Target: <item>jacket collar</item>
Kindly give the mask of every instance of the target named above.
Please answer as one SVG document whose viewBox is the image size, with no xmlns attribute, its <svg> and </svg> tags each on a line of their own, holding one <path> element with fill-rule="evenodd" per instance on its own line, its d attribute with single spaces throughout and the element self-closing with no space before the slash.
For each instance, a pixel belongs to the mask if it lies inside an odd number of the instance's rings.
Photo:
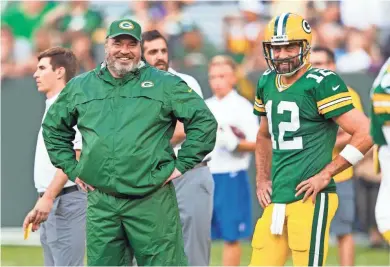
<svg viewBox="0 0 390 267">
<path fill-rule="evenodd" d="M 131 80 L 134 78 L 140 79 L 140 70 L 146 66 L 146 64 L 141 60 L 138 64 L 137 68 L 134 70 L 128 73 L 123 77 L 121 78 L 117 78 L 113 77 L 107 67 L 107 63 L 105 61 L 96 67 L 94 71 L 98 77 L 111 84 L 116 85 L 120 84 L 120 83 L 124 84 Z"/>
</svg>

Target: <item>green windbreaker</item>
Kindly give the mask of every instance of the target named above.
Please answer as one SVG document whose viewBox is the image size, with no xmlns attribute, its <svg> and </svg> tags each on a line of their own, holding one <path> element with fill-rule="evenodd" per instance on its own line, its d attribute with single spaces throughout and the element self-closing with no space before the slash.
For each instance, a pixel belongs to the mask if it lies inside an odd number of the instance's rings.
<svg viewBox="0 0 390 267">
<path fill-rule="evenodd" d="M 217 122 L 201 98 L 180 78 L 167 72 L 164 72 L 145 64 L 120 79 L 114 78 L 103 64 L 94 70 L 77 76 L 68 83 L 48 112 L 42 125 L 44 141 L 53 165 L 63 170 L 73 182 L 77 177 L 104 192 L 143 196 L 160 187 L 173 171 L 175 167 L 183 173 L 195 166 L 214 148 L 216 135 Z M 177 120 L 183 122 L 186 135 L 186 140 L 179 151 L 177 159 L 170 143 Z M 82 136 L 83 146 L 80 161 L 76 161 L 72 142 L 76 133 L 73 128 L 76 123 Z"/>
</svg>

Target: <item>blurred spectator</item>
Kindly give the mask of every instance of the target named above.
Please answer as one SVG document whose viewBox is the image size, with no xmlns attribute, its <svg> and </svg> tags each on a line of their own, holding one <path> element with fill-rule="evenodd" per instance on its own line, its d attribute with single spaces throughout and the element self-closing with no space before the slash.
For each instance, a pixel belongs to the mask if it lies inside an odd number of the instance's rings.
<svg viewBox="0 0 390 267">
<path fill-rule="evenodd" d="M 361 31 L 357 29 L 350 29 L 347 38 L 346 46 L 347 50 L 346 53 L 337 60 L 337 69 L 341 72 L 349 72 L 366 71 L 370 66 L 372 61 L 370 56 L 364 48 L 366 47 L 366 41 Z"/>
<path fill-rule="evenodd" d="M 129 4 L 129 9 L 123 13 L 120 17 L 121 18 L 126 18 L 131 19 L 139 23 L 143 30 L 143 31 L 147 31 L 152 30 L 154 25 L 153 21 L 156 17 L 156 13 L 153 17 L 149 12 L 149 4 L 151 4 L 147 1 L 130 1 Z"/>
<path fill-rule="evenodd" d="M 42 52 L 56 45 L 60 45 L 60 41 L 58 39 L 55 43 L 54 39 L 55 40 L 56 33 L 50 30 L 43 28 L 36 30 L 33 40 L 34 53 L 37 55 Z M 35 67 L 34 72 L 36 68 L 36 64 Z"/>
<path fill-rule="evenodd" d="M 20 2 L 10 3 L 8 7 L 4 11 L 2 15 L 2 23 L 9 26 L 15 38 L 15 40 L 20 39 L 27 39 L 31 44 L 34 32 L 43 25 L 45 15 L 57 5 L 53 2 L 43 1 L 22 1 Z"/>
<path fill-rule="evenodd" d="M 340 21 L 340 8 L 338 2 L 334 2 L 326 2 L 324 7 L 321 13 L 320 21 L 316 21 L 316 34 L 317 40 L 316 44 L 326 47 L 334 51 L 336 61 L 343 55 L 345 54 L 344 44 L 345 40 L 345 31 Z"/>
<path fill-rule="evenodd" d="M 155 19 L 154 28 L 163 34 L 168 43 L 169 53 L 171 55 L 178 48 L 182 46 L 181 42 L 181 38 L 183 31 L 183 24 L 191 24 L 192 21 L 183 16 L 182 9 L 184 4 L 180 1 L 163 1 L 159 2 L 154 2 L 154 5 L 151 4 L 150 13 Z"/>
<path fill-rule="evenodd" d="M 33 40 L 35 32 L 41 27 L 44 26 L 44 19 L 48 12 L 54 8 L 56 4 L 52 2 L 42 1 L 20 1 L 22 2 L 9 3 L 7 7 L 2 14 L 2 18 L 1 20 L 3 25 L 7 25 L 11 31 L 13 38 L 14 48 L 19 52 L 14 55 L 14 63 L 19 63 L 24 61 L 33 55 Z"/>
<path fill-rule="evenodd" d="M 288 12 L 297 14 L 302 16 L 306 18 L 307 17 L 307 13 L 308 1 L 306 0 L 286 1 L 287 0 L 273 0 L 269 3 L 271 4 L 270 11 L 270 17 L 274 17 L 283 13 Z"/>
<path fill-rule="evenodd" d="M 162 5 L 165 15 L 162 21 L 156 25 L 167 37 L 168 39 L 172 36 L 176 36 L 180 35 L 182 31 L 182 27 L 181 25 L 183 20 L 182 9 L 183 4 L 179 1 L 162 1 Z"/>
<path fill-rule="evenodd" d="M 20 58 L 20 51 L 13 35 L 10 28 L 3 25 L 1 28 L 1 79 L 8 78 L 14 78 L 23 76 L 33 72 L 35 70 L 31 68 L 29 59 L 31 58 L 30 54 L 25 58 Z"/>
<path fill-rule="evenodd" d="M 78 61 L 79 71 L 79 73 L 81 73 L 92 70 L 96 67 L 96 64 L 92 54 L 92 44 L 91 40 L 87 34 L 79 32 L 72 40 L 71 48 L 76 57 Z"/>
<path fill-rule="evenodd" d="M 211 96 L 211 92 L 209 89 L 207 69 L 209 59 L 218 54 L 217 48 L 205 38 L 200 29 L 195 24 L 192 23 L 188 24 L 183 24 L 183 33 L 180 39 L 180 43 L 173 48 L 170 52 L 172 57 L 172 67 L 192 76 L 197 80 L 204 91 L 203 92 L 205 99 Z"/>
<path fill-rule="evenodd" d="M 245 54 L 249 53 L 250 47 L 249 42 L 247 39 L 244 31 L 245 23 L 244 19 L 242 17 L 235 15 L 237 16 L 228 16 L 224 18 L 224 25 L 223 23 L 224 28 L 225 48 L 228 54 L 230 54 L 236 62 L 240 63 L 244 59 Z"/>
<path fill-rule="evenodd" d="M 363 37 L 366 40 L 368 44 L 377 44 L 383 47 L 386 42 L 388 37 L 390 37 L 390 2 L 388 1 L 377 0 L 367 1 L 353 1 L 343 0 L 341 3 L 341 18 L 344 25 L 349 28 L 351 27 L 356 28 L 362 31 Z M 372 57 L 373 57 L 375 65 L 381 65 L 381 59 L 378 58 L 379 51 L 378 46 L 374 46 L 375 51 L 370 51 Z"/>
<path fill-rule="evenodd" d="M 14 73 L 14 69 L 15 61 L 14 63 L 15 52 L 16 52 L 14 48 L 14 39 L 11 30 L 7 27 L 2 25 L 1 30 L 1 79 L 8 78 L 12 77 Z"/>
<path fill-rule="evenodd" d="M 225 44 L 227 52 L 231 55 L 236 62 L 241 63 L 244 57 L 252 52 L 256 46 L 256 42 L 259 35 L 262 35 L 264 24 L 260 20 L 260 16 L 264 9 L 264 8 L 259 2 L 255 1 L 241 0 L 239 3 L 239 9 L 241 13 L 237 16 L 228 16 L 224 18 L 224 26 Z"/>
<path fill-rule="evenodd" d="M 214 45 L 207 41 L 203 35 L 200 29 L 194 24 L 184 24 L 183 27 L 183 31 L 181 47 L 172 52 L 174 53 L 173 58 L 178 64 L 184 67 L 195 67 L 199 66 L 203 67 L 207 67 L 209 59 L 218 54 L 218 52 Z"/>
<path fill-rule="evenodd" d="M 94 36 L 95 31 L 99 29 L 103 26 L 103 18 L 100 12 L 96 10 L 90 9 L 88 1 L 72 1 L 63 3 L 51 12 L 48 15 L 47 24 L 55 23 L 56 27 L 62 34 L 63 43 L 67 46 L 71 44 L 74 37 L 78 32 L 82 32 L 90 36 Z M 95 41 L 101 41 L 100 39 Z"/>
</svg>

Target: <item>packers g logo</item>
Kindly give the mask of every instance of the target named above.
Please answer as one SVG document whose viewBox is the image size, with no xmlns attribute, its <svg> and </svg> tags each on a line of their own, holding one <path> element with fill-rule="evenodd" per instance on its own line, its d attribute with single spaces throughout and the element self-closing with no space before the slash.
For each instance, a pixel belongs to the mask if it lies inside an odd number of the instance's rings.
<svg viewBox="0 0 390 267">
<path fill-rule="evenodd" d="M 150 81 L 146 81 L 141 83 L 141 87 L 146 88 L 154 86 L 154 83 Z"/>
<path fill-rule="evenodd" d="M 305 32 L 309 34 L 310 32 L 311 34 L 311 28 L 309 24 L 306 20 L 303 20 L 302 23 L 302 27 Z"/>
<path fill-rule="evenodd" d="M 134 25 L 130 22 L 128 21 L 124 21 L 120 23 L 119 26 L 121 28 L 126 30 L 130 30 L 134 29 Z"/>
</svg>

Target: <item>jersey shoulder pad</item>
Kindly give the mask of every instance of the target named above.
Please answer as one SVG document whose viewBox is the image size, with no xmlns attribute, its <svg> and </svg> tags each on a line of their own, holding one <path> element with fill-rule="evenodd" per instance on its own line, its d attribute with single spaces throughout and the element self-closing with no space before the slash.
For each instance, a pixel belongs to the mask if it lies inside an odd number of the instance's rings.
<svg viewBox="0 0 390 267">
<path fill-rule="evenodd" d="M 271 78 L 275 75 L 275 71 L 271 70 L 272 69 L 267 69 L 267 70 L 263 72 L 263 73 L 259 79 L 258 82 L 257 87 L 260 88 L 264 87 L 269 79 L 273 79 Z"/>
</svg>

